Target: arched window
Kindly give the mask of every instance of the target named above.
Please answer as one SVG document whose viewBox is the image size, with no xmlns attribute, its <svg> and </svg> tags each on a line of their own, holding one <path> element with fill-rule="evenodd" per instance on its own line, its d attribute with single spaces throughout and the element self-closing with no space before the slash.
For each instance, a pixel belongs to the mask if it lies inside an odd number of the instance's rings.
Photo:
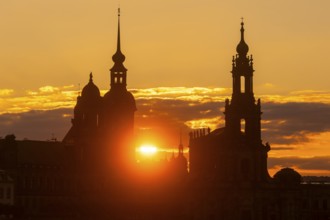
<svg viewBox="0 0 330 220">
<path fill-rule="evenodd" d="M 240 79 L 241 89 L 241 93 L 245 93 L 245 77 L 243 76 L 242 75 Z"/>
</svg>

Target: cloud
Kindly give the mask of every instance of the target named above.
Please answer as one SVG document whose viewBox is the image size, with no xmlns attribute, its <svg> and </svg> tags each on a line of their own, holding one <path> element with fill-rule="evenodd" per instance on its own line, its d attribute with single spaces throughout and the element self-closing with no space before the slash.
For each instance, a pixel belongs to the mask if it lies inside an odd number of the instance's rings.
<svg viewBox="0 0 330 220">
<path fill-rule="evenodd" d="M 213 129 L 224 126 L 224 101 L 227 95 L 223 95 L 224 90 L 177 87 L 173 89 L 163 87 L 132 91 L 136 99 L 138 111 L 135 118 L 137 145 L 150 142 L 164 149 L 176 149 L 179 143 L 179 137 L 181 131 L 184 145 L 188 146 L 188 133 L 191 128 L 206 127 Z M 271 144 L 272 150 L 269 155 L 269 168 L 274 172 L 285 166 L 293 167 L 305 174 L 313 171 L 324 174 L 329 173 L 329 156 L 308 158 L 296 157 L 281 157 L 285 155 L 317 155 L 330 154 L 323 148 L 329 145 L 330 123 L 330 104 L 317 102 L 283 102 L 280 98 L 279 102 L 262 102 L 262 133 L 263 139 Z M 71 125 L 70 120 L 72 116 L 77 93 L 72 86 L 64 87 L 50 87 L 46 86 L 17 97 L 12 97 L 4 101 L 0 98 L 0 102 L 8 105 L 7 110 L 11 113 L 4 113 L 0 115 L 0 137 L 13 133 L 20 139 L 26 138 L 40 140 L 50 139 L 53 135 L 61 140 L 69 129 Z"/>
<path fill-rule="evenodd" d="M 150 133 L 151 128 L 155 130 L 154 134 L 160 139 L 166 134 L 165 138 L 168 145 L 174 145 L 174 137 L 177 137 L 178 130 L 183 129 L 183 134 L 188 133 L 189 128 L 210 127 L 213 129 L 224 126 L 224 117 L 223 110 L 225 98 L 230 97 L 231 89 L 225 88 L 183 87 L 156 87 L 158 88 L 136 89 L 130 90 L 136 98 L 138 109 L 136 113 L 136 124 L 139 130 Z M 318 133 L 330 131 L 330 93 L 326 91 L 309 91 L 293 91 L 290 96 L 268 95 L 262 96 L 262 119 L 263 139 L 271 143 L 275 150 L 292 150 L 292 145 L 310 141 L 310 136 Z M 72 109 L 66 113 L 71 114 L 76 101 L 77 92 L 72 85 L 59 87 L 51 86 L 48 85 L 20 94 L 9 89 L 3 90 L 3 94 L 11 94 L 9 97 L 5 96 L 0 99 L 2 118 L 8 119 L 0 123 L 4 132 L 9 132 L 23 131 L 18 125 L 23 119 L 28 125 L 28 121 L 27 115 L 38 112 L 37 110 L 42 110 L 43 114 L 39 113 L 39 116 L 47 119 L 54 109 Z M 39 126 L 33 128 L 36 134 L 41 133 L 36 129 L 43 129 Z M 29 138 L 32 132 L 22 135 Z M 44 127 L 49 127 L 52 125 L 45 122 Z M 16 124 L 16 127 L 9 127 L 10 124 Z M 8 116 L 12 116 L 17 119 L 9 119 Z M 40 139 L 45 139 L 45 136 L 39 136 Z M 37 134 L 31 136 L 37 138 Z M 59 136 L 64 135 L 61 131 Z M 106 92 L 102 90 L 102 95 Z M 160 134 L 156 134 L 157 130 Z"/>
<path fill-rule="evenodd" d="M 258 95 L 263 101 L 264 102 L 285 103 L 319 103 L 330 104 L 330 91 L 326 91 L 308 90 L 301 90 L 299 91 L 293 91 L 288 94 L 284 95 Z"/>
<path fill-rule="evenodd" d="M 276 147 L 272 147 L 271 150 L 274 151 L 280 151 L 285 150 L 283 151 L 289 150 L 290 151 L 296 149 L 295 147 L 280 147 L 274 146 Z"/>
<path fill-rule="evenodd" d="M 330 131 L 330 105 L 321 103 L 272 103 L 264 103 L 262 107 L 263 113 L 264 111 L 263 118 L 264 122 L 262 126 L 264 130 L 263 135 L 266 140 L 272 143 L 281 144 L 294 144 L 308 141 L 311 134 L 312 134 Z"/>
<path fill-rule="evenodd" d="M 52 136 L 56 137 L 60 140 L 65 134 L 68 130 L 70 126 L 70 117 L 73 109 L 56 109 L 54 110 L 46 110 L 48 111 L 36 110 L 27 112 L 19 113 L 8 113 L 0 115 L 0 136 L 4 137 L 8 134 L 15 134 L 18 139 L 23 139 L 25 138 L 33 140 L 46 140 L 52 138 Z"/>
<path fill-rule="evenodd" d="M 0 97 L 3 96 L 9 96 L 13 94 L 14 90 L 12 89 L 0 89 Z"/>
<path fill-rule="evenodd" d="M 0 98 L 0 102 L 1 106 L 0 109 L 0 113 L 17 113 L 26 112 L 34 110 L 51 110 L 59 108 L 73 108 L 78 92 L 73 90 L 73 86 L 53 87 L 55 86 L 44 86 L 34 90 L 29 90 L 21 92 L 22 91 L 15 91 L 16 95 L 10 95 L 9 97 Z M 12 94 L 15 92 L 12 90 L 9 89 L 7 93 Z"/>
<path fill-rule="evenodd" d="M 171 147 L 179 143 L 179 134 L 181 129 L 183 134 L 184 142 L 187 146 L 188 140 L 188 133 L 191 129 L 189 125 L 197 121 L 213 122 L 215 127 L 219 126 L 218 123 L 222 120 L 213 120 L 220 117 L 223 103 L 215 102 L 208 102 L 202 103 L 198 101 L 191 101 L 171 99 L 145 99 L 139 98 L 137 102 L 138 109 L 136 117 L 136 122 L 137 126 L 141 131 L 143 133 L 150 133 L 147 138 L 150 138 L 152 132 L 153 136 L 158 136 L 161 134 L 163 136 L 163 145 L 167 145 L 167 147 Z M 197 127 L 201 126 L 205 127 L 208 126 L 212 126 L 212 124 L 204 124 L 200 123 Z"/>
<path fill-rule="evenodd" d="M 304 170 L 318 170 L 330 172 L 329 167 L 330 169 L 330 155 L 326 156 L 321 156 L 305 158 L 301 157 L 276 157 L 278 158 L 270 157 L 268 160 L 268 168 L 271 169 L 281 167 L 296 167 L 297 169 Z"/>
</svg>

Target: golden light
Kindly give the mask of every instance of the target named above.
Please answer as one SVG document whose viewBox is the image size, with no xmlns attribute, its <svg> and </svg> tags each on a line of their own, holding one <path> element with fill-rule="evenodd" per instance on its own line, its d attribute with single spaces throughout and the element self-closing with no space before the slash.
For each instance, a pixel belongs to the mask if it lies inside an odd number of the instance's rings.
<svg viewBox="0 0 330 220">
<path fill-rule="evenodd" d="M 152 145 L 144 145 L 140 146 L 137 150 L 140 154 L 147 156 L 151 156 L 156 154 L 158 150 L 156 146 Z"/>
</svg>

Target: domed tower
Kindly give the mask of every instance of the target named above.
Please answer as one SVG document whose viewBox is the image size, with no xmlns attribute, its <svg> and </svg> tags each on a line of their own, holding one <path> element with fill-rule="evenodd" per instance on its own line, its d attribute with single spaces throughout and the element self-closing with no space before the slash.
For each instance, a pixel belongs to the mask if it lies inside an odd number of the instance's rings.
<svg viewBox="0 0 330 220">
<path fill-rule="evenodd" d="M 100 110 L 101 104 L 101 99 L 100 92 L 98 88 L 93 82 L 93 76 L 90 72 L 89 80 L 88 84 L 84 87 L 81 94 L 77 98 L 77 103 L 74 109 L 74 117 L 72 120 L 72 126 L 69 131 L 63 139 L 63 143 L 68 146 L 70 146 L 69 148 L 72 152 L 72 156 L 78 164 L 83 163 L 90 164 L 90 152 L 95 151 L 94 145 L 98 134 L 97 133 L 99 125 Z"/>
<path fill-rule="evenodd" d="M 133 142 L 134 114 L 136 107 L 135 100 L 132 94 L 127 89 L 127 70 L 124 65 L 125 57 L 121 51 L 120 34 L 120 9 L 118 9 L 118 20 L 117 51 L 112 57 L 114 64 L 110 70 L 111 86 L 110 90 L 105 94 L 103 98 L 102 127 L 104 137 L 104 141 L 107 152 L 105 153 L 111 158 L 108 158 L 111 163 L 124 162 L 129 160 L 133 161 L 135 152 Z"/>
<path fill-rule="evenodd" d="M 239 43 L 236 48 L 237 54 L 233 57 L 232 64 L 233 92 L 231 102 L 227 98 L 225 105 L 225 132 L 228 138 L 236 141 L 232 141 L 234 151 L 236 151 L 236 161 L 238 161 L 237 167 L 240 167 L 239 172 L 236 176 L 241 176 L 252 181 L 266 181 L 270 178 L 267 169 L 267 152 L 271 149 L 268 144 L 264 145 L 262 144 L 261 135 L 261 107 L 260 98 L 257 102 L 254 97 L 253 86 L 253 74 L 254 72 L 252 55 L 247 55 L 249 48 L 244 39 L 244 22 L 242 21 L 240 30 L 241 34 L 241 38 Z"/>
<path fill-rule="evenodd" d="M 233 91 L 231 103 L 230 104 L 228 99 L 226 102 L 226 130 L 235 136 L 240 135 L 240 133 L 245 133 L 247 139 L 251 142 L 257 143 L 261 143 L 261 130 L 260 123 L 261 119 L 260 100 L 256 103 L 254 96 L 253 89 L 253 60 L 252 56 L 247 56 L 249 48 L 244 39 L 244 24 L 242 21 L 241 26 L 241 39 L 236 49 L 238 55 L 233 56 L 232 65 Z"/>
<path fill-rule="evenodd" d="M 73 143 L 80 139 L 85 138 L 85 137 L 95 133 L 99 125 L 98 121 L 100 113 L 101 99 L 100 92 L 97 86 L 93 82 L 93 76 L 91 72 L 90 74 L 89 82 L 83 89 L 81 95 L 78 96 L 76 105 L 74 108 L 74 117 L 72 120 L 72 127 L 67 134 L 63 140 L 63 142 L 69 143 Z"/>
<path fill-rule="evenodd" d="M 242 21 L 240 30 L 241 34 L 241 39 L 236 49 L 237 55 L 233 57 L 232 69 L 233 87 L 233 92 L 231 100 L 227 99 L 225 103 L 225 127 L 211 131 L 205 132 L 205 129 L 197 130 L 190 133 L 189 154 L 190 161 L 189 169 L 192 176 L 200 177 L 206 179 L 210 179 L 214 178 L 223 183 L 242 184 L 252 186 L 256 183 L 263 183 L 270 182 L 270 178 L 267 168 L 267 154 L 270 149 L 269 144 L 263 145 L 261 138 L 261 107 L 260 100 L 256 101 L 254 97 L 253 88 L 253 61 L 252 56 L 247 56 L 249 48 L 244 39 L 244 24 Z"/>
<path fill-rule="evenodd" d="M 98 120 L 100 108 L 101 99 L 100 92 L 98 88 L 93 82 L 93 76 L 91 72 L 89 82 L 83 89 L 81 95 L 81 99 L 82 119 L 83 125 L 85 126 L 87 130 L 91 130 L 95 131 L 98 126 Z"/>
</svg>

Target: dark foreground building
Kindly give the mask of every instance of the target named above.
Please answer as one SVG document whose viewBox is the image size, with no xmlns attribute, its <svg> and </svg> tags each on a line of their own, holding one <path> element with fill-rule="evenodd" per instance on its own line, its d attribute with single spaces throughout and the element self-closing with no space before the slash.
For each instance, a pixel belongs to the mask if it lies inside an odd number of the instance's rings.
<svg viewBox="0 0 330 220">
<path fill-rule="evenodd" d="M 215 219 L 250 220 L 255 219 L 266 220 L 330 219 L 330 185 L 322 185 L 302 184 L 302 176 L 291 168 L 285 168 L 275 174 L 273 179 L 269 175 L 267 169 L 267 155 L 271 145 L 262 142 L 261 135 L 261 101 L 255 99 L 253 91 L 253 57 L 248 55 L 249 48 L 244 39 L 244 23 L 241 22 L 241 39 L 236 49 L 237 55 L 233 56 L 232 65 L 233 92 L 231 100 L 227 99 L 225 103 L 225 127 L 211 131 L 206 129 L 196 130 L 190 133 L 190 169 L 189 178 L 190 200 L 191 204 L 189 214 L 195 219 Z"/>
<path fill-rule="evenodd" d="M 236 49 L 237 53 L 232 62 L 233 92 L 231 100 L 227 99 L 225 105 L 225 127 L 211 131 L 207 128 L 190 132 L 189 154 L 190 160 L 188 174 L 187 161 L 183 153 L 183 147 L 180 142 L 178 156 L 161 163 L 153 163 L 153 171 L 148 170 L 149 164 L 136 164 L 134 157 L 134 141 L 133 130 L 136 107 L 133 95 L 126 89 L 127 71 L 124 65 L 125 57 L 121 51 L 120 36 L 120 25 L 118 20 L 117 52 L 113 55 L 114 66 L 110 69 L 111 89 L 102 97 L 98 88 L 93 82 L 92 72 L 88 83 L 77 98 L 72 126 L 62 142 L 17 141 L 13 135 L 9 135 L 0 141 L 0 169 L 5 170 L 11 176 L 10 180 L 14 183 L 14 208 L 6 218 L 13 216 L 18 219 L 165 219 L 213 220 L 217 219 L 232 220 L 300 220 L 308 219 L 330 220 L 330 184 L 302 184 L 300 174 L 289 168 L 282 169 L 273 178 L 269 176 L 267 169 L 267 155 L 271 145 L 261 140 L 261 100 L 255 100 L 253 90 L 253 57 L 248 55 L 249 48 L 244 39 L 244 23 L 241 24 L 241 39 Z"/>
</svg>

